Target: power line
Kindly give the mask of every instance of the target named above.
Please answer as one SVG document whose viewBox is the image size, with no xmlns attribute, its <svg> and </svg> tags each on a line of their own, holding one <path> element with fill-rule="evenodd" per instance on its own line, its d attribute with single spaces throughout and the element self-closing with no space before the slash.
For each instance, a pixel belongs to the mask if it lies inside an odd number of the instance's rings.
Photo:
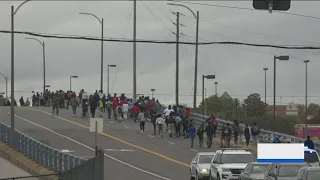
<svg viewBox="0 0 320 180">
<path fill-rule="evenodd" d="M 281 45 L 259 44 L 249 43 L 230 41 L 217 41 L 213 42 L 199 42 L 198 45 L 218 45 L 216 44 L 224 45 L 228 44 L 235 45 L 251 46 L 258 47 L 268 47 L 282 49 L 320 49 L 320 47 L 312 46 L 306 46 L 286 45 L 287 46 Z M 23 34 L 33 36 L 46 38 L 65 39 L 86 40 L 97 41 L 101 41 L 101 38 L 95 38 L 82 36 L 70 35 L 59 35 L 44 33 L 39 33 L 23 31 L 14 31 L 15 34 Z M 164 44 L 175 44 L 178 42 L 174 41 L 154 40 L 135 40 L 137 41 L 121 38 L 123 39 L 117 38 L 107 38 L 109 39 L 104 38 L 103 41 L 112 42 L 117 42 L 130 43 L 134 42 L 143 43 Z M 178 43 L 188 45 L 194 45 L 197 43 L 189 42 L 185 42 L 181 41 Z M 12 33 L 11 31 L 7 30 L 0 30 L 0 33 L 8 33 L 6 34 Z"/>
<path fill-rule="evenodd" d="M 188 2 L 182 2 L 180 3 L 193 4 L 198 5 L 209 6 L 223 8 L 224 8 L 236 9 L 243 10 L 260 11 L 262 10 L 257 10 L 252 8 L 248 8 L 232 6 L 219 5 L 211 4 L 200 3 Z M 320 20 L 320 17 L 299 14 L 286 12 L 273 10 L 273 12 L 278 13 L 290 15 L 303 17 L 308 18 L 316 19 Z"/>
</svg>

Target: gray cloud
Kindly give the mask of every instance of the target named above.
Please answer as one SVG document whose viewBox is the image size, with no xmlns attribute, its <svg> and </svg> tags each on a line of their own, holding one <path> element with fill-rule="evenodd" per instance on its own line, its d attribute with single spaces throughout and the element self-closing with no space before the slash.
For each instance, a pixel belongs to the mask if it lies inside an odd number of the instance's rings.
<svg viewBox="0 0 320 180">
<path fill-rule="evenodd" d="M 242 99 L 251 92 L 264 93 L 264 74 L 261 68 L 268 67 L 268 94 L 272 96 L 273 80 L 273 55 L 290 55 L 291 59 L 287 62 L 277 62 L 277 95 L 295 95 L 304 96 L 304 83 L 305 65 L 301 62 L 305 59 L 310 59 L 309 70 L 309 94 L 317 96 L 319 87 L 317 72 L 319 65 L 319 50 L 290 50 L 224 45 L 199 46 L 198 94 L 201 94 L 201 75 L 215 73 L 217 77 L 219 94 L 225 91 Z M 200 41 L 243 41 L 268 44 L 282 44 L 313 45 L 320 44 L 319 37 L 320 24 L 319 20 L 275 13 L 270 14 L 266 12 L 207 7 L 196 5 L 188 5 L 191 9 L 200 11 Z M 22 6 L 15 19 L 16 30 L 62 34 L 71 34 L 89 36 L 100 36 L 100 25 L 94 18 L 77 14 L 80 12 L 89 12 L 104 18 L 105 24 L 104 32 L 106 37 L 123 38 L 132 38 L 132 2 L 82 1 L 34 1 Z M 38 38 L 46 43 L 47 73 L 47 84 L 51 85 L 52 89 L 69 89 L 69 75 L 78 75 L 79 79 L 73 80 L 73 90 L 84 88 L 90 92 L 98 89 L 100 82 L 100 42 L 73 40 L 47 39 Z M 137 59 L 138 93 L 149 94 L 151 88 L 155 88 L 159 99 L 166 103 L 174 103 L 175 81 L 175 45 L 137 44 Z M 176 40 L 174 36 L 170 31 L 175 31 L 175 27 L 170 21 L 175 21 L 175 16 L 168 10 L 179 11 L 183 14 L 180 22 L 187 27 L 181 27 L 183 34 L 180 41 L 195 41 L 195 20 L 186 16 L 191 16 L 190 12 L 182 8 L 169 6 L 162 2 L 138 2 L 137 37 L 143 39 Z M 36 42 L 24 40 L 25 36 L 17 35 L 15 43 L 16 73 L 16 84 L 17 96 L 30 96 L 30 90 L 40 91 L 42 84 L 42 56 L 41 46 Z M 132 43 L 116 43 L 106 42 L 104 52 L 104 68 L 105 92 L 107 85 L 107 64 L 117 64 L 118 67 L 110 70 L 110 91 L 119 93 L 124 92 L 132 94 Z M 180 45 L 180 99 L 182 103 L 192 104 L 194 61 L 194 46 L 186 45 Z M 0 34 L 0 72 L 10 76 L 10 36 L 6 34 Z M 315 1 L 305 2 L 293 1 L 290 12 L 315 16 L 320 16 L 318 9 L 320 3 Z M 16 5 L 20 2 L 10 2 L 0 1 L 0 29 L 10 29 L 10 5 Z M 252 7 L 251 1 L 232 2 L 206 1 L 206 3 L 247 7 Z M 207 95 L 213 94 L 214 88 L 213 81 L 206 80 Z M 292 98 L 281 98 L 281 103 L 292 101 L 303 102 L 303 98 Z M 4 91 L 4 81 L 0 80 L 0 91 Z M 320 102 L 319 98 L 313 97 L 310 101 Z M 202 99 L 199 95 L 198 102 Z"/>
</svg>

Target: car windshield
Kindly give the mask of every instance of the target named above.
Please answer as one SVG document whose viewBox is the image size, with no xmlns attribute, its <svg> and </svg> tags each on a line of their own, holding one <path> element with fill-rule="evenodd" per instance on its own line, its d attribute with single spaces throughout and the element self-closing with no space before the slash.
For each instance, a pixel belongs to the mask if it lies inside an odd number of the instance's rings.
<svg viewBox="0 0 320 180">
<path fill-rule="evenodd" d="M 316 171 L 309 171 L 307 175 L 307 180 L 319 180 L 320 178 L 320 171 L 318 170 Z"/>
<path fill-rule="evenodd" d="M 252 166 L 252 168 L 251 173 L 264 173 L 267 168 L 269 165 L 270 164 L 256 164 Z"/>
<path fill-rule="evenodd" d="M 298 172 L 301 168 L 307 166 L 304 164 L 300 164 L 302 165 L 281 165 L 280 167 L 278 176 L 281 177 L 296 177 L 298 173 Z"/>
<path fill-rule="evenodd" d="M 221 163 L 247 163 L 254 162 L 256 161 L 253 155 L 251 154 L 222 154 L 221 159 Z"/>
<path fill-rule="evenodd" d="M 205 163 L 211 163 L 212 159 L 214 156 L 215 155 L 200 155 L 199 158 L 198 163 L 202 164 Z"/>
<path fill-rule="evenodd" d="M 304 154 L 304 158 L 305 162 L 311 163 L 318 162 L 319 162 L 319 160 L 318 156 L 316 152 L 305 151 Z"/>
</svg>

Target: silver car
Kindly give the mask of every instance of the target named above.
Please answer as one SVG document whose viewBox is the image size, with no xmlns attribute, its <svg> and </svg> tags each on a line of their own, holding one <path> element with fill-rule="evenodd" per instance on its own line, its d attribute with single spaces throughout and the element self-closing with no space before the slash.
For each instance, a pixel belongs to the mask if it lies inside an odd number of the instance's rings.
<svg viewBox="0 0 320 180">
<path fill-rule="evenodd" d="M 200 180 L 209 179 L 209 173 L 211 162 L 214 156 L 215 156 L 215 152 L 200 152 L 196 154 L 196 155 L 193 159 L 190 166 L 190 170 L 191 180 Z"/>
</svg>

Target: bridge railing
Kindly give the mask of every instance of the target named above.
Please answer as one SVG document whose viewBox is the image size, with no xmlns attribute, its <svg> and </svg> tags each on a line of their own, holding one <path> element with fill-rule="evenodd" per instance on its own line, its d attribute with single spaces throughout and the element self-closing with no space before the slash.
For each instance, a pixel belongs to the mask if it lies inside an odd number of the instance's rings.
<svg viewBox="0 0 320 180">
<path fill-rule="evenodd" d="M 64 172 L 77 166 L 82 164 L 87 160 L 68 154 L 64 153 L 58 150 L 40 142 L 16 130 L 12 131 L 10 127 L 5 124 L 0 123 L 0 141 L 8 144 L 12 148 L 19 152 L 23 153 L 27 157 L 32 160 L 40 164 L 46 168 L 55 172 Z"/>
<path fill-rule="evenodd" d="M 296 143 L 302 143 L 306 140 L 305 139 L 297 138 L 297 137 L 281 133 L 261 129 L 259 137 L 259 142 L 264 142 L 268 143 L 269 142 L 273 142 L 274 137 L 277 136 L 283 141 L 287 142 Z M 201 115 L 202 114 L 193 113 L 191 116 L 192 119 L 195 124 L 201 124 L 206 121 L 205 120 L 209 118 L 209 116 Z M 217 118 L 218 124 L 218 129 L 220 128 L 227 123 L 233 124 L 233 122 Z M 314 142 L 315 149 L 318 151 L 320 151 L 320 142 Z"/>
</svg>

